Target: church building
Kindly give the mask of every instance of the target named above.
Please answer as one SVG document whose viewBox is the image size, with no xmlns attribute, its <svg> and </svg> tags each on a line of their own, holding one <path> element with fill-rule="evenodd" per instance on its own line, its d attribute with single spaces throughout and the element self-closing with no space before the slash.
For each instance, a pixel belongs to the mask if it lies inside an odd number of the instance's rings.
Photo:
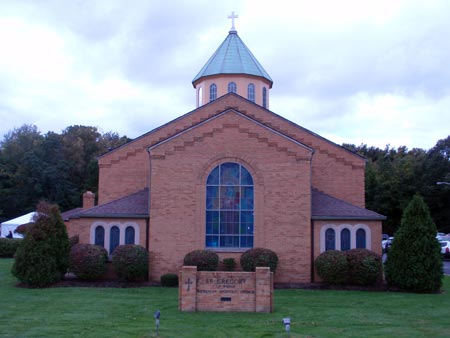
<svg viewBox="0 0 450 338">
<path fill-rule="evenodd" d="M 269 110 L 270 91 L 274 82 L 240 38 L 233 25 L 226 38 L 192 81 L 196 96 L 197 108 L 105 154 L 98 159 L 99 171 L 98 205 L 94 205 L 95 195 L 89 191 L 83 195 L 83 207 L 63 214 L 70 236 L 79 235 L 80 242 L 101 245 L 111 254 L 116 247 L 122 244 L 138 244 L 149 250 L 149 280 L 159 282 L 161 274 L 178 273 L 185 255 L 192 250 L 207 249 L 216 252 L 220 258 L 235 258 L 237 264 L 242 253 L 251 248 L 261 247 L 271 249 L 279 256 L 279 265 L 273 280 L 277 283 L 308 283 L 314 281 L 314 259 L 325 250 L 348 250 L 354 248 L 366 248 L 381 254 L 381 222 L 385 217 L 365 208 L 365 159 L 358 155 L 286 119 Z"/>
</svg>

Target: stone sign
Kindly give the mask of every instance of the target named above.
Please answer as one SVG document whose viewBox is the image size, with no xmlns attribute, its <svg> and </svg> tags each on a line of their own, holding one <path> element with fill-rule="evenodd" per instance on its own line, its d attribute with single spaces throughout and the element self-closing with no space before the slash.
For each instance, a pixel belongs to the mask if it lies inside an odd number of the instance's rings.
<svg viewBox="0 0 450 338">
<path fill-rule="evenodd" d="M 184 311 L 220 311 L 253 312 L 272 312 L 273 308 L 273 275 L 268 267 L 264 267 L 256 268 L 256 272 L 236 272 L 214 271 L 197 271 L 197 266 L 183 266 L 180 271 L 179 280 L 179 310 Z"/>
</svg>

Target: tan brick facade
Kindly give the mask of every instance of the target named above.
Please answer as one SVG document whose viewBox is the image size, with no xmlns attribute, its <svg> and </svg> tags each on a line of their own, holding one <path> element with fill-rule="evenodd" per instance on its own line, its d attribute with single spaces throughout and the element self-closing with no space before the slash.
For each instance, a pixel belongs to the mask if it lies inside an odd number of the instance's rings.
<svg viewBox="0 0 450 338">
<path fill-rule="evenodd" d="M 279 258 L 279 265 L 273 280 L 277 283 L 307 283 L 313 280 L 313 260 L 320 252 L 321 230 L 326 221 L 312 221 L 311 208 L 311 197 L 313 188 L 360 208 L 364 208 L 364 159 L 305 129 L 235 94 L 228 94 L 191 112 L 108 153 L 99 159 L 99 206 L 149 187 L 148 218 L 97 219 L 85 218 L 71 219 L 68 225 L 69 235 L 79 234 L 82 242 L 93 242 L 93 223 L 104 222 L 107 230 L 113 222 L 120 223 L 123 228 L 128 221 L 137 225 L 139 244 L 148 248 L 150 255 L 150 280 L 159 281 L 162 274 L 177 273 L 182 265 L 184 256 L 190 251 L 205 248 L 205 226 L 206 180 L 212 169 L 224 162 L 239 163 L 249 171 L 254 181 L 254 247 L 266 247 L 276 252 Z M 364 224 L 370 231 L 370 245 L 374 251 L 380 251 L 381 235 L 381 221 L 352 221 L 327 222 L 330 223 Z M 243 249 L 231 250 L 217 250 L 221 259 L 231 257 L 239 261 Z"/>
</svg>

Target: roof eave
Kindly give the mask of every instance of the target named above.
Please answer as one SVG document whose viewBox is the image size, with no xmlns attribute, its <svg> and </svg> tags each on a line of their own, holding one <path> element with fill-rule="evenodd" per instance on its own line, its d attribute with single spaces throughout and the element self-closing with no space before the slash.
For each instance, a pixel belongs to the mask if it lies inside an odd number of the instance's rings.
<svg viewBox="0 0 450 338">
<path fill-rule="evenodd" d="M 314 220 L 385 220 L 388 218 L 385 216 L 381 216 L 383 215 L 377 216 L 337 216 L 327 215 L 325 216 L 312 216 L 311 219 Z"/>
<path fill-rule="evenodd" d="M 87 214 L 77 215 L 78 218 L 122 218 L 145 219 L 149 218 L 149 214 L 125 214 L 127 213 L 119 214 L 109 214 L 105 213 L 107 214 L 99 214 L 91 215 Z"/>
</svg>

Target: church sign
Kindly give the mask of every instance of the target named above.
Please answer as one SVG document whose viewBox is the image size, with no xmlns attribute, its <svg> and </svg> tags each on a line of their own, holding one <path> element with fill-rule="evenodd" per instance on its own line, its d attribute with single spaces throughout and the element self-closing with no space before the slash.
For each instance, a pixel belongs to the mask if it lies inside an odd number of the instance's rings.
<svg viewBox="0 0 450 338">
<path fill-rule="evenodd" d="M 193 266 L 183 266 L 180 272 L 179 281 L 179 311 L 209 311 L 240 312 L 272 312 L 273 308 L 273 273 L 271 273 L 269 268 L 263 267 L 256 268 L 256 272 L 236 272 L 214 271 L 197 271 L 197 267 Z"/>
</svg>

